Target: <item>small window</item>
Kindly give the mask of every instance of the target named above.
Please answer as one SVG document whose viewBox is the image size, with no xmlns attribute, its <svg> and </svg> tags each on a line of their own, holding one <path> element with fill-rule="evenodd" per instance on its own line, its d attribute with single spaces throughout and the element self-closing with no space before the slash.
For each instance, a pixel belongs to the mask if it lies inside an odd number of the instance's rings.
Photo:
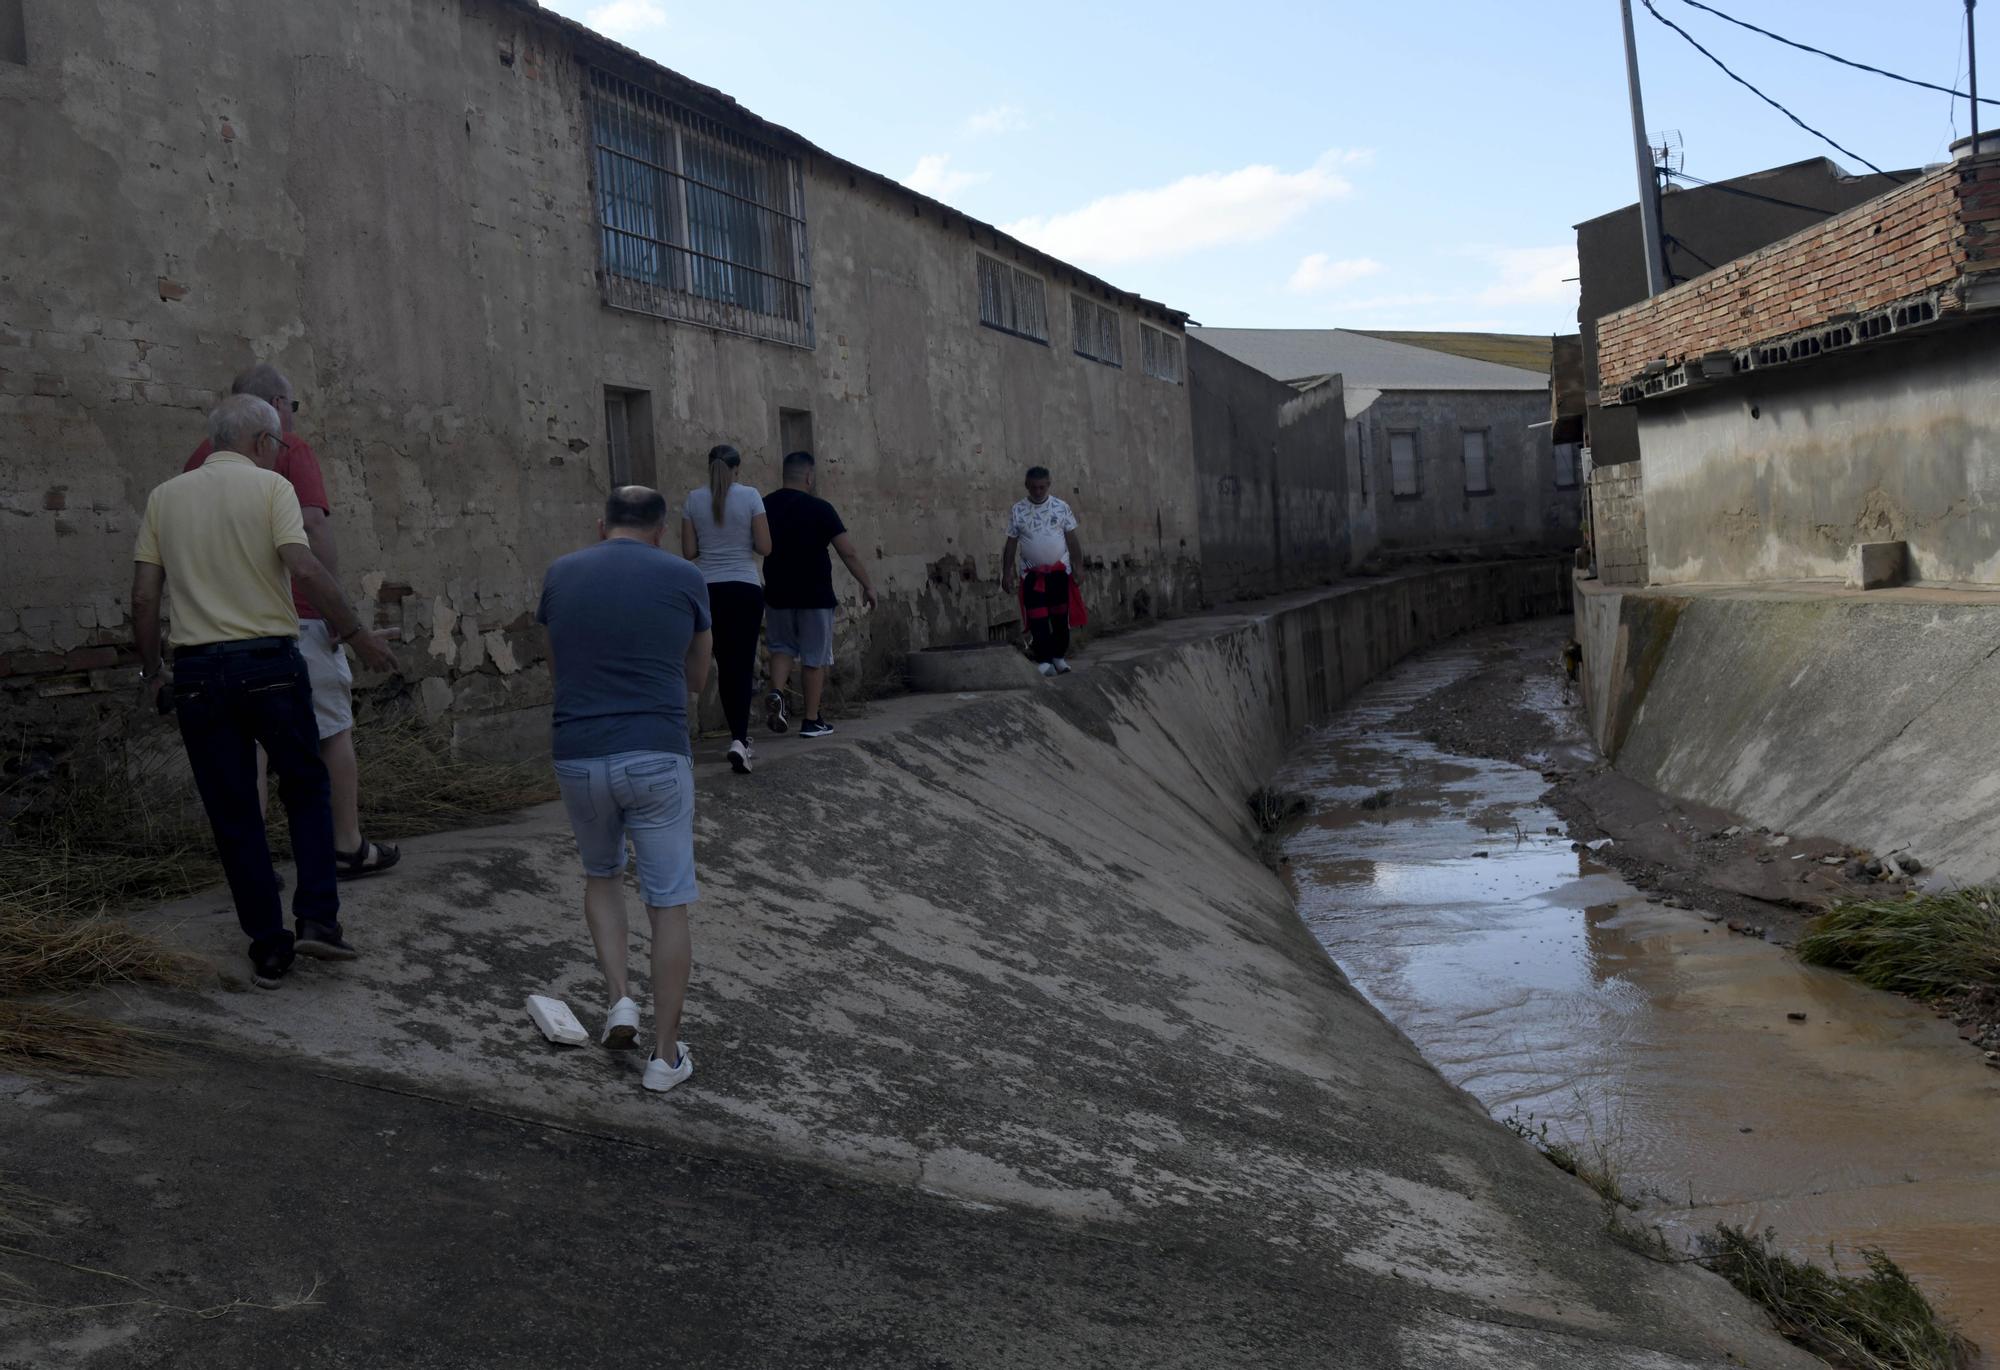
<svg viewBox="0 0 2000 1370">
<path fill-rule="evenodd" d="M 16 64 L 26 64 L 28 60 L 25 17 L 23 0 L 0 0 L 0 61 Z"/>
<path fill-rule="evenodd" d="M 634 484 L 656 486 L 656 473 L 650 393 L 646 391 L 605 387 L 606 441 L 609 480 L 612 487 Z"/>
<path fill-rule="evenodd" d="M 1416 432 L 1412 431 L 1392 431 L 1389 435 L 1392 496 L 1397 499 L 1415 499 L 1421 497 L 1421 485 Z"/>
<path fill-rule="evenodd" d="M 781 457 L 799 451 L 814 452 L 813 422 L 811 412 L 807 410 L 781 407 L 779 411 L 779 430 Z"/>
<path fill-rule="evenodd" d="M 1555 485 L 1559 489 L 1575 488 L 1578 483 L 1578 457 L 1579 443 L 1557 443 L 1553 449 Z"/>
<path fill-rule="evenodd" d="M 1486 430 L 1462 430 L 1462 452 L 1464 468 L 1464 487 L 1467 494 L 1492 494 L 1488 455 L 1488 434 Z"/>
<path fill-rule="evenodd" d="M 1001 331 L 1044 343 L 1049 341 L 1045 286 L 1040 278 L 1000 260 L 982 253 L 977 255 L 981 323 Z"/>
<path fill-rule="evenodd" d="M 1143 369 L 1147 375 L 1176 383 L 1182 380 L 1182 364 L 1181 343 L 1178 339 L 1162 330 L 1141 323 L 1142 355 Z"/>
<path fill-rule="evenodd" d="M 1081 294 L 1072 294 L 1073 346 L 1077 355 L 1122 368 L 1123 357 L 1120 316 L 1117 310 Z"/>
</svg>

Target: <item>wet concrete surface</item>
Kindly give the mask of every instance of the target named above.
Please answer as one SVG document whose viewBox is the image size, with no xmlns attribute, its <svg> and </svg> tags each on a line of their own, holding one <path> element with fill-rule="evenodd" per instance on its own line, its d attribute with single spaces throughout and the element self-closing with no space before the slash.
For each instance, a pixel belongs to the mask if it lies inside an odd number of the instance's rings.
<svg viewBox="0 0 2000 1370">
<path fill-rule="evenodd" d="M 1829 1242 L 1858 1266 L 1857 1246 L 1882 1246 L 1979 1342 L 2000 1347 L 2000 1078 L 1927 1008 L 1801 963 L 1782 947 L 1733 934 L 1709 912 L 1659 904 L 1571 842 L 1542 770 L 1591 765 L 1587 743 L 1565 704 L 1554 662 L 1564 634 L 1557 624 L 1482 633 L 1409 662 L 1369 687 L 1296 753 L 1276 783 L 1311 796 L 1313 811 L 1284 844 L 1303 919 L 1356 985 L 1447 1076 L 1494 1113 L 1609 1163 L 1641 1216 L 1682 1246 L 1718 1222 L 1775 1230 L 1786 1249 L 1824 1261 Z M 1394 724 L 1424 699 L 1498 662 L 1519 666 L 1494 678 L 1520 682 L 1492 707 L 1537 716 L 1546 727 L 1526 727 L 1528 764 L 1453 754 Z"/>
</svg>

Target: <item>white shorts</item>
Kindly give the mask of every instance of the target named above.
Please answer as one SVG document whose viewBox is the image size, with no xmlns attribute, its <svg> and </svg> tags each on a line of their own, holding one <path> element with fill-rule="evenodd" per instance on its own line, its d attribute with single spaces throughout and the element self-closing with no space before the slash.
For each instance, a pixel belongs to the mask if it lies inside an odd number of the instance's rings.
<svg viewBox="0 0 2000 1370">
<path fill-rule="evenodd" d="M 353 727 L 351 694 L 352 672 L 343 649 L 334 641 L 327 624 L 320 619 L 301 619 L 299 648 L 307 666 L 318 736 L 324 741 Z"/>
</svg>

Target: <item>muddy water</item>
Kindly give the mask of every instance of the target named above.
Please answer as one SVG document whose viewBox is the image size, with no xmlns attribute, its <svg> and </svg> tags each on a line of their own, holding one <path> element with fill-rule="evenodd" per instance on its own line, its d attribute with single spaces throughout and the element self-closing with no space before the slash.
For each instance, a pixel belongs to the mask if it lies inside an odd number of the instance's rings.
<svg viewBox="0 0 2000 1370">
<path fill-rule="evenodd" d="M 1537 800 L 1547 787 L 1536 769 L 1445 754 L 1416 737 L 1389 732 L 1388 720 L 1432 691 L 1478 669 L 1487 647 L 1458 645 L 1427 654 L 1373 685 L 1293 756 L 1278 784 L 1314 797 L 1314 814 L 1286 843 L 1302 916 L 1356 986 L 1448 1076 L 1503 1119 L 1513 1117 L 1587 1153 L 1603 1150 L 1647 1221 L 1683 1242 L 1719 1221 L 1775 1231 L 1786 1248 L 1824 1260 L 1827 1246 L 1881 1245 L 2000 1363 L 2000 1175 L 2000 1074 L 1925 1009 L 1797 962 L 1789 952 L 1655 903 L 1549 831 L 1559 820 Z M 1553 674 L 1525 686 L 1535 707 L 1566 715 Z"/>
</svg>

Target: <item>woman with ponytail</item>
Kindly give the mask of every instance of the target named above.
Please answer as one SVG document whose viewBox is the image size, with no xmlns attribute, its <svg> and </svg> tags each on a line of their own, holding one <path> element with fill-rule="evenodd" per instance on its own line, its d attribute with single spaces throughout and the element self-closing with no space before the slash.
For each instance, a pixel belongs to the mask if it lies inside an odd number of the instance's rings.
<svg viewBox="0 0 2000 1370">
<path fill-rule="evenodd" d="M 738 774 L 750 773 L 752 762 L 749 727 L 757 647 L 764 614 L 764 596 L 756 558 L 770 554 L 771 537 L 762 499 L 755 487 L 736 482 L 742 456 L 733 446 L 719 444 L 708 453 L 708 484 L 688 493 L 680 533 L 684 556 L 698 565 L 708 586 L 713 627 L 714 658 L 721 701 L 732 737 L 727 759 Z"/>
</svg>

